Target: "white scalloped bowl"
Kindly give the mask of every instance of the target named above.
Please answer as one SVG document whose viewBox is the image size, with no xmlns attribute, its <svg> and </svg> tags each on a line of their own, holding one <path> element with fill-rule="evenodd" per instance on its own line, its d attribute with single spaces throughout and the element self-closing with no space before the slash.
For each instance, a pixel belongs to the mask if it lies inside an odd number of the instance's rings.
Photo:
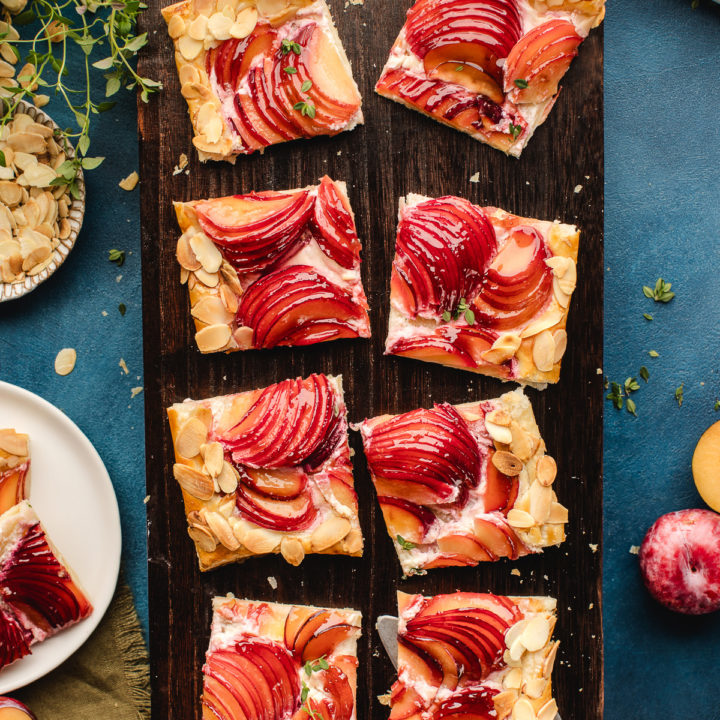
<svg viewBox="0 0 720 720">
<path fill-rule="evenodd" d="M 83 174 L 81 169 L 78 176 L 79 199 L 73 199 L 69 209 L 68 219 L 71 229 L 69 236 L 65 239 L 60 241 L 58 247 L 53 251 L 52 260 L 44 269 L 34 276 L 26 276 L 24 280 L 12 283 L 4 283 L 0 281 L 0 302 L 19 298 L 29 293 L 50 277 L 60 266 L 65 260 L 74 246 L 82 225 L 85 208 L 85 187 Z M 51 117 L 42 110 L 24 101 L 20 101 L 19 110 L 31 116 L 35 121 L 55 130 L 61 130 Z M 65 151 L 67 159 L 75 156 L 75 149 L 69 141 L 65 141 Z"/>
</svg>

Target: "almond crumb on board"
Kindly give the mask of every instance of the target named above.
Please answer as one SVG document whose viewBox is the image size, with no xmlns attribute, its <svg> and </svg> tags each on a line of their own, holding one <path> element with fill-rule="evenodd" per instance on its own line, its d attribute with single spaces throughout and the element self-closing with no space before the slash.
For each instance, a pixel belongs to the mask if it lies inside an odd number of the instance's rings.
<svg viewBox="0 0 720 720">
<path fill-rule="evenodd" d="M 139 181 L 139 176 L 136 170 L 132 172 L 118 183 L 120 188 L 124 190 L 129 192 L 135 189 Z"/>
<path fill-rule="evenodd" d="M 63 348 L 57 354 L 54 365 L 55 371 L 58 375 L 65 376 L 71 373 L 75 366 L 77 357 L 76 350 L 72 348 Z"/>
<path fill-rule="evenodd" d="M 521 573 L 519 569 L 515 568 L 511 570 L 511 575 L 513 575 L 519 577 L 521 576 Z"/>
<path fill-rule="evenodd" d="M 574 189 L 574 193 L 576 194 L 580 193 L 583 188 L 584 187 L 580 184 L 577 184 Z"/>
<path fill-rule="evenodd" d="M 119 366 L 123 371 L 125 375 L 129 375 L 129 370 L 125 361 L 122 357 L 119 362 Z"/>
<path fill-rule="evenodd" d="M 267 580 L 272 589 L 277 589 L 278 585 L 276 578 L 273 576 L 268 576 Z"/>
<path fill-rule="evenodd" d="M 141 386 L 136 386 L 138 387 L 133 387 L 131 390 L 131 398 L 135 397 L 143 391 L 143 387 Z"/>
<path fill-rule="evenodd" d="M 390 695 L 391 694 L 387 693 L 386 694 L 380 695 L 377 696 L 378 701 L 381 705 L 388 706 L 390 705 Z"/>
<path fill-rule="evenodd" d="M 589 547 L 593 553 L 596 553 L 598 549 L 598 544 L 589 543 Z"/>
<path fill-rule="evenodd" d="M 603 373 L 603 372 L 602 368 L 597 368 L 596 370 L 596 374 L 598 375 L 602 375 Z"/>
<path fill-rule="evenodd" d="M 469 182 L 474 183 L 479 183 L 479 180 L 480 176 L 479 172 L 476 172 L 469 178 Z"/>
<path fill-rule="evenodd" d="M 150 495 L 146 495 L 143 501 L 145 505 L 146 504 L 148 503 L 150 499 Z"/>
<path fill-rule="evenodd" d="M 182 153 L 179 157 L 178 164 L 174 168 L 173 175 L 177 175 L 183 172 L 183 171 L 188 165 L 188 158 L 186 154 Z"/>
<path fill-rule="evenodd" d="M 632 545 L 629 550 L 630 554 L 638 555 L 637 554 L 639 553 L 639 546 L 635 545 Z"/>
</svg>

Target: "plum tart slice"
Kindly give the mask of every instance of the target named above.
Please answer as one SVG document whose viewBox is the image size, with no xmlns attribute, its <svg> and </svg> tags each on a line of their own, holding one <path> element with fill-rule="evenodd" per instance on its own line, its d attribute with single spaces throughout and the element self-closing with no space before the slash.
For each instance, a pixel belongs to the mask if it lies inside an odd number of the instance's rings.
<svg viewBox="0 0 720 720">
<path fill-rule="evenodd" d="M 558 709 L 552 696 L 551 675 L 559 644 L 551 639 L 556 620 L 556 600 L 549 597 L 512 597 L 466 592 L 426 597 L 398 592 L 398 679 L 392 687 L 390 720 L 504 720 L 554 720 Z"/>
<path fill-rule="evenodd" d="M 357 640 L 361 633 L 361 613 L 350 609 L 333 609 L 242 600 L 229 596 L 214 598 L 210 641 L 203 670 L 202 720 L 356 720 Z"/>
<path fill-rule="evenodd" d="M 27 501 L 22 500 L 0 516 L 0 669 L 29 654 L 33 644 L 40 642 L 87 617 L 92 611 L 92 607 L 73 572 L 49 539 L 35 512 Z"/>
<path fill-rule="evenodd" d="M 359 425 L 366 457 L 388 532 L 396 547 L 399 560 L 405 575 L 417 574 L 432 568 L 452 566 L 471 566 L 505 557 L 513 560 L 564 541 L 568 510 L 558 502 L 552 486 L 557 472 L 555 461 L 547 454 L 528 397 L 519 389 L 492 400 L 453 405 L 444 403 L 398 415 L 385 415 L 366 420 Z"/>
<path fill-rule="evenodd" d="M 29 437 L 25 434 L 19 433 L 11 428 L 0 429 L 0 515 L 8 510 L 16 504 L 27 498 L 29 490 L 29 472 L 30 468 L 29 445 Z"/>
<path fill-rule="evenodd" d="M 231 351 L 280 346 L 298 346 L 339 339 L 370 336 L 368 306 L 360 275 L 360 243 L 344 182 L 335 182 L 325 175 L 318 185 L 284 192 L 267 191 L 194 202 L 174 203 L 181 234 L 177 247 L 177 258 L 181 268 L 181 281 L 187 282 L 196 332 L 196 342 L 202 352 Z"/>
<path fill-rule="evenodd" d="M 572 225 L 520 217 L 493 207 L 481 207 L 452 195 L 433 199 L 412 194 L 400 200 L 398 231 L 391 278 L 391 303 L 386 352 L 541 387 L 559 380 L 561 360 L 567 345 L 566 324 L 571 297 L 576 285 L 579 231 Z"/>
<path fill-rule="evenodd" d="M 182 491 L 190 536 L 195 544 L 202 571 L 255 555 L 279 553 L 292 565 L 299 565 L 307 553 L 361 555 L 363 544 L 348 441 L 348 425 L 341 378 L 315 374 L 303 379 L 286 380 L 262 389 L 198 401 L 176 403 L 168 411 L 176 459 L 173 471 Z"/>
<path fill-rule="evenodd" d="M 544 122 L 558 95 L 560 82 L 577 53 L 577 48 L 592 28 L 600 24 L 604 15 L 604 0 L 418 0 L 410 9 L 376 87 L 378 93 L 465 133 L 510 155 L 519 156 L 537 127 Z"/>
<path fill-rule="evenodd" d="M 363 122 L 360 94 L 325 0 L 183 0 L 162 10 L 173 42 L 182 95 L 186 98 L 194 131 L 193 142 L 201 160 L 227 160 L 234 162 L 237 155 L 263 151 L 266 147 L 294 139 L 337 134 Z"/>
</svg>

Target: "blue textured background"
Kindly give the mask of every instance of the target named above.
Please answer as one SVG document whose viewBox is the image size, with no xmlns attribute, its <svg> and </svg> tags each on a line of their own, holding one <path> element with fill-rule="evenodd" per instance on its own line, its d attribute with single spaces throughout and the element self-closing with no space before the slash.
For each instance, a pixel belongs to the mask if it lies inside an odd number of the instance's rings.
<svg viewBox="0 0 720 720">
<path fill-rule="evenodd" d="M 605 32 L 606 231 L 605 246 L 605 373 L 619 383 L 646 365 L 651 377 L 635 395 L 638 419 L 606 403 L 605 432 L 604 625 L 606 661 L 606 719 L 720 718 L 719 650 L 720 646 L 720 614 L 703 618 L 685 618 L 660 609 L 645 593 L 630 546 L 640 544 L 647 529 L 660 514 L 683 508 L 704 506 L 693 485 L 690 465 L 693 448 L 704 429 L 720 417 L 712 408 L 720 393 L 718 362 L 720 358 L 720 144 L 720 8 L 706 1 L 693 11 L 688 0 L 627 0 L 609 3 Z M 644 298 L 642 284 L 652 285 L 662 275 L 678 294 L 668 305 Z M 678 408 L 673 391 L 684 382 L 684 404 Z M 656 360 L 647 355 L 652 348 L 661 354 Z M 652 322 L 642 318 L 645 311 L 655 316 Z"/>
<path fill-rule="evenodd" d="M 635 395 L 639 418 L 605 407 L 605 534 L 604 613 L 606 652 L 606 717 L 610 720 L 696 717 L 720 720 L 720 686 L 717 679 L 720 617 L 684 618 L 662 610 L 644 593 L 630 546 L 639 544 L 647 528 L 662 512 L 703 505 L 692 484 L 689 459 L 700 433 L 719 416 L 712 408 L 720 393 L 718 358 L 720 343 L 720 196 L 720 10 L 706 0 L 693 12 L 689 0 L 610 0 L 606 25 L 606 228 L 605 373 L 618 382 L 647 366 L 651 379 Z M 83 232 L 70 258 L 54 277 L 25 299 L 0 305 L 0 378 L 35 391 L 65 411 L 91 439 L 104 459 L 118 493 L 123 527 L 124 566 L 146 629 L 147 615 L 142 394 L 131 400 L 130 388 L 142 385 L 138 192 L 122 192 L 116 183 L 138 166 L 134 97 L 125 94 L 112 112 L 97 119 L 91 153 L 107 156 L 104 166 L 88 175 L 88 208 Z M 678 297 L 665 306 L 644 298 L 640 288 L 661 276 L 672 282 Z M 60 379 L 52 369 L 56 352 L 67 345 L 78 349 L 78 363 L 72 375 Z M 126 263 L 120 270 L 106 259 L 112 246 L 128 251 Z M 673 390 L 684 382 L 683 408 L 676 404 Z M 47 108 L 62 124 L 68 121 L 53 103 Z M 125 377 L 117 364 L 124 357 L 131 372 Z M 124 318 L 116 309 L 120 301 L 128 307 Z M 661 353 L 656 360 L 647 355 L 651 348 Z M 645 311 L 654 314 L 652 323 L 641 317 Z"/>
</svg>

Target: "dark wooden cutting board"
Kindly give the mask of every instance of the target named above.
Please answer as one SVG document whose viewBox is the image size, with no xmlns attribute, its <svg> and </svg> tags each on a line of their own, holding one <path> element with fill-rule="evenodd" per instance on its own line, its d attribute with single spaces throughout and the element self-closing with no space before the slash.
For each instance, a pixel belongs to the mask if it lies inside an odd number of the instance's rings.
<svg viewBox="0 0 720 720">
<path fill-rule="evenodd" d="M 212 596 L 231 592 L 246 598 L 358 608 L 364 615 L 364 633 L 359 645 L 358 719 L 387 718 L 376 697 L 387 690 L 396 676 L 373 628 L 377 615 L 396 612 L 395 589 L 432 594 L 460 589 L 512 594 L 549 594 L 558 597 L 561 652 L 555 671 L 555 692 L 564 720 L 595 720 L 602 717 L 601 545 L 602 541 L 602 358 L 603 281 L 603 170 L 602 29 L 593 31 L 567 75 L 556 107 L 518 161 L 376 95 L 372 89 L 412 0 L 366 0 L 365 5 L 344 7 L 344 0 L 329 2 L 364 98 L 365 126 L 336 137 L 294 142 L 267 150 L 265 154 L 238 158 L 237 164 L 199 163 L 191 143 L 191 127 L 176 75 L 171 44 L 156 1 L 141 17 L 151 40 L 140 61 L 141 73 L 164 82 L 165 91 L 140 109 L 145 385 L 147 457 L 150 629 L 153 719 L 186 720 L 200 717 L 201 669 L 208 639 Z M 559 384 L 544 391 L 527 390 L 549 451 L 558 461 L 557 495 L 571 509 L 567 543 L 534 558 L 431 571 L 426 577 L 404 581 L 371 486 L 358 435 L 352 432 L 360 513 L 366 546 L 364 558 L 310 556 L 296 569 L 277 557 L 261 558 L 201 574 L 187 532 L 179 489 L 170 472 L 173 455 L 165 408 L 176 401 L 246 390 L 312 372 L 342 373 L 351 421 L 387 412 L 402 412 L 438 401 L 458 402 L 495 396 L 512 387 L 490 379 L 408 359 L 383 356 L 398 197 L 409 192 L 461 195 L 476 203 L 496 205 L 522 215 L 573 222 L 582 229 L 578 282 L 568 324 L 569 344 Z M 171 202 L 268 189 L 279 190 L 312 184 L 324 174 L 346 181 L 363 246 L 363 279 L 371 309 L 373 339 L 335 342 L 304 348 L 203 356 L 195 349 L 186 288 L 181 286 L 174 252 L 178 233 Z M 172 175 L 181 153 L 190 157 L 189 174 Z M 278 588 L 273 591 L 267 577 L 276 577 Z M 480 182 L 468 181 L 478 171 Z"/>
</svg>

